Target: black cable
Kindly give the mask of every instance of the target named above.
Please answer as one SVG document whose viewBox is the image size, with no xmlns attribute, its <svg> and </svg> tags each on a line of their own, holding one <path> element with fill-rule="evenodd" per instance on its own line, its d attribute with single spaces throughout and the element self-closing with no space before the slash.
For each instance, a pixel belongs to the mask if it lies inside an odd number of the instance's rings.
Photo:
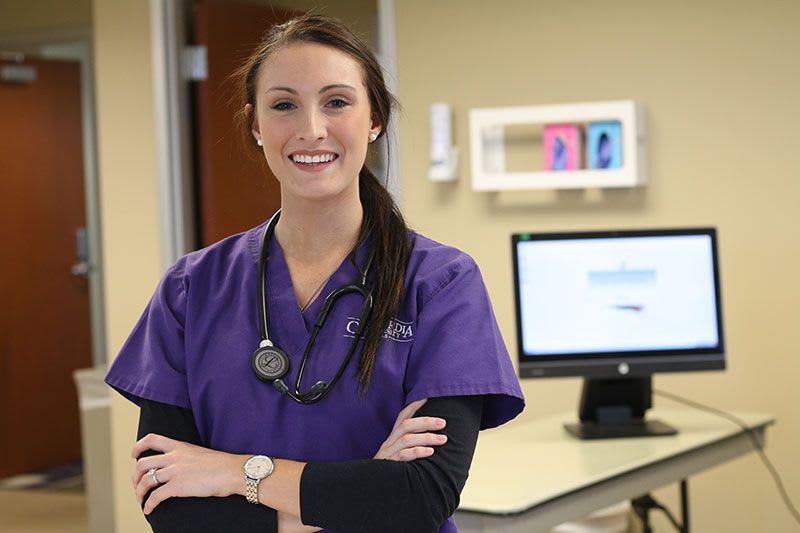
<svg viewBox="0 0 800 533">
<path fill-rule="evenodd" d="M 754 447 L 765 466 L 771 475 L 786 507 L 797 523 L 800 524 L 800 514 L 788 495 L 781 478 L 777 471 L 768 458 L 761 445 L 755 432 L 740 419 L 732 414 L 726 412 L 682 397 L 674 394 L 659 390 L 653 388 L 653 393 L 700 410 L 704 410 L 717 415 L 734 423 L 743 429 L 750 439 Z"/>
<path fill-rule="evenodd" d="M 642 520 L 644 518 L 643 513 L 646 513 L 650 509 L 660 510 L 665 513 L 665 514 L 676 530 L 679 532 L 683 531 L 683 527 L 677 520 L 668 508 L 656 500 L 649 494 L 633 499 L 632 504 Z"/>
<path fill-rule="evenodd" d="M 634 512 L 641 522 L 642 533 L 652 533 L 653 531 L 650 522 L 649 508 L 644 500 L 650 495 L 645 495 L 631 500 L 631 504 Z"/>
<path fill-rule="evenodd" d="M 656 509 L 661 511 L 666 514 L 667 517 L 672 524 L 675 528 L 679 532 L 683 530 L 683 528 L 668 508 L 656 501 Z"/>
</svg>

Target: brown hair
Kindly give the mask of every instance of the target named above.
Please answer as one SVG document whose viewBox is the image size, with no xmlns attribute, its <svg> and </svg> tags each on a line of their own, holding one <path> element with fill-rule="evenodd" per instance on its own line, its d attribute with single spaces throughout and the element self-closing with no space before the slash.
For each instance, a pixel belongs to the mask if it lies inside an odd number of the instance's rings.
<svg viewBox="0 0 800 533">
<path fill-rule="evenodd" d="M 405 271 L 410 254 L 408 229 L 401 213 L 388 192 L 375 175 L 365 164 L 359 172 L 359 192 L 364 214 L 356 250 L 368 239 L 375 254 L 372 269 L 372 293 L 374 305 L 368 326 L 365 331 L 358 371 L 360 383 L 364 392 L 368 389 L 378 350 L 390 321 L 397 312 L 403 299 Z M 345 53 L 362 66 L 372 114 L 377 116 L 382 126 L 379 137 L 387 132 L 392 109 L 398 104 L 386 87 L 381 68 L 370 48 L 342 23 L 334 18 L 317 15 L 305 15 L 274 26 L 267 31 L 258 47 L 234 74 L 240 88 L 242 99 L 238 119 L 251 146 L 256 146 L 251 131 L 255 114 L 257 77 L 261 65 L 278 50 L 292 43 L 305 42 L 325 45 Z M 252 106 L 250 113 L 244 113 L 245 103 Z M 355 249 L 349 256 L 355 264 Z"/>
</svg>

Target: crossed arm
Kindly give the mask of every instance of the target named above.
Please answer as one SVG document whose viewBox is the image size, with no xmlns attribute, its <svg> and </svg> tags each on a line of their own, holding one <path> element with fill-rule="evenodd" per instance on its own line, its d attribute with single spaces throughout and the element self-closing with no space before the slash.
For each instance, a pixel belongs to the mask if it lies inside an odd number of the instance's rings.
<svg viewBox="0 0 800 533">
<path fill-rule="evenodd" d="M 435 531 L 454 511 L 467 476 L 480 424 L 483 400 L 480 396 L 439 398 L 412 403 L 398 415 L 397 423 L 376 457 L 370 460 L 308 463 L 276 459 L 274 473 L 259 484 L 259 506 L 250 505 L 240 496 L 244 491 L 242 465 L 249 455 L 236 455 L 202 448 L 190 410 L 143 401 L 138 440 L 133 451 L 134 457 L 139 457 L 133 479 L 139 501 L 145 501 L 144 510 L 155 531 L 313 531 L 317 529 L 302 526 L 301 522 L 342 532 L 353 531 Z M 161 484 L 157 489 L 147 471 L 156 467 Z M 447 419 L 446 426 L 435 434 L 436 423 Z"/>
</svg>

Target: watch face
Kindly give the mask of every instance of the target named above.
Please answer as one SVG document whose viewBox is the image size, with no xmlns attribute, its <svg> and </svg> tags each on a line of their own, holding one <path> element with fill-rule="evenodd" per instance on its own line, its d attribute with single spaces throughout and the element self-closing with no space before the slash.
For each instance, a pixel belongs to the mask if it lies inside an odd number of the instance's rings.
<svg viewBox="0 0 800 533">
<path fill-rule="evenodd" d="M 273 462 L 269 457 L 263 456 L 254 456 L 247 461 L 244 468 L 246 475 L 254 479 L 262 479 L 270 475 L 273 469 Z"/>
</svg>

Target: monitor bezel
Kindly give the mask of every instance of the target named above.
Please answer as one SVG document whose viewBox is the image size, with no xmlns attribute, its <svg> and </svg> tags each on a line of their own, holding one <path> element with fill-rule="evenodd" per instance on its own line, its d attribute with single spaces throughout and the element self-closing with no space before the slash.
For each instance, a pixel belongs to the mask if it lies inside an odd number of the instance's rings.
<svg viewBox="0 0 800 533">
<path fill-rule="evenodd" d="M 597 376 L 613 377 L 621 375 L 642 376 L 658 372 L 725 369 L 725 344 L 716 227 L 693 227 L 688 228 L 573 231 L 569 232 L 532 232 L 512 234 L 515 314 L 520 377 Z M 696 348 L 566 353 L 539 355 L 529 355 L 524 352 L 523 344 L 521 314 L 521 296 L 519 284 L 518 242 L 557 240 L 574 240 L 643 237 L 661 237 L 703 235 L 710 237 L 711 243 L 718 338 L 718 345 L 710 348 Z"/>
</svg>

